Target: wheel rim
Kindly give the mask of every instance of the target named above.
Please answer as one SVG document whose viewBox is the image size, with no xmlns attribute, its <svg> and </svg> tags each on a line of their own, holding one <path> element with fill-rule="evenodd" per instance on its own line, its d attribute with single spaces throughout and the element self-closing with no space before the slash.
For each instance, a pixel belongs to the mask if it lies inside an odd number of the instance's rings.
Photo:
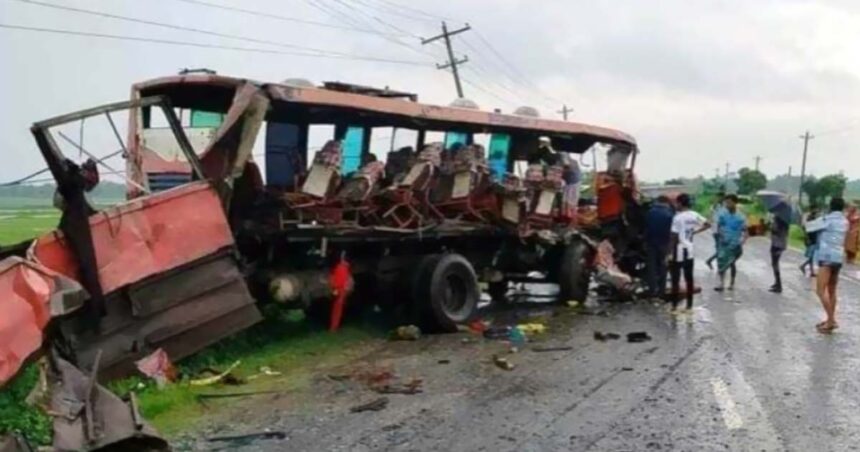
<svg viewBox="0 0 860 452">
<path fill-rule="evenodd" d="M 448 316 L 455 316 L 461 312 L 466 305 L 468 296 L 468 291 L 465 281 L 456 275 L 451 274 L 446 277 L 446 282 L 443 294 L 442 306 Z"/>
</svg>

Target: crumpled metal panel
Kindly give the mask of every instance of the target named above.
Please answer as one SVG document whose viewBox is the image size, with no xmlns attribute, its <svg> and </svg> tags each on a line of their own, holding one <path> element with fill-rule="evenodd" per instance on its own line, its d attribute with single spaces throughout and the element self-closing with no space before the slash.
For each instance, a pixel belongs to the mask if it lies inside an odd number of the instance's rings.
<svg viewBox="0 0 860 452">
<path fill-rule="evenodd" d="M 129 404 L 96 383 L 98 369 L 94 369 L 88 377 L 82 371 L 55 354 L 52 358 L 52 369 L 50 373 L 51 410 L 54 414 L 54 422 L 53 449 L 60 451 L 100 450 L 145 451 L 169 450 L 167 442 L 158 436 L 157 432 L 144 421 L 137 409 L 133 396 Z"/>
<path fill-rule="evenodd" d="M 167 271 L 211 254 L 216 251 L 233 245 L 233 238 L 217 193 L 205 182 L 195 182 L 146 197 L 139 198 L 94 214 L 89 218 L 98 267 L 99 280 L 105 294 L 142 279 Z M 32 258 L 45 266 L 69 277 L 77 278 L 78 264 L 60 232 L 55 231 L 38 239 L 31 252 Z"/>
<path fill-rule="evenodd" d="M 0 262 L 0 317 L 0 387 L 10 380 L 20 369 L 28 358 L 41 348 L 43 341 L 43 332 L 52 318 L 74 311 L 82 305 L 83 295 L 81 287 L 76 283 L 43 266 L 15 257 L 10 257 Z"/>
</svg>

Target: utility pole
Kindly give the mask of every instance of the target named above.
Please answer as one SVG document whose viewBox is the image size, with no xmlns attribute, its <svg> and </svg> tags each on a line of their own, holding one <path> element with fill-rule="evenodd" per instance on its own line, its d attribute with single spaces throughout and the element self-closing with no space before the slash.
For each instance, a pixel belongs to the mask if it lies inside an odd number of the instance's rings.
<svg viewBox="0 0 860 452">
<path fill-rule="evenodd" d="M 563 105 L 562 109 L 557 111 L 557 113 L 561 114 L 563 116 L 563 120 L 566 121 L 568 120 L 568 113 L 573 113 L 574 109 L 569 107 L 565 104 L 566 105 Z"/>
<path fill-rule="evenodd" d="M 448 55 L 448 62 L 444 64 L 437 64 L 437 69 L 444 69 L 451 68 L 455 83 L 458 97 L 462 98 L 464 97 L 458 69 L 458 65 L 468 62 L 468 57 L 464 55 L 462 59 L 458 60 L 455 58 L 450 37 L 457 34 L 470 30 L 471 28 L 468 23 L 462 28 L 452 31 L 448 31 L 446 22 L 442 21 L 442 34 L 426 39 L 422 39 L 421 44 L 425 45 L 440 39 L 444 39 Z"/>
<path fill-rule="evenodd" d="M 762 158 L 760 157 L 762 156 L 756 156 L 755 159 L 755 170 L 758 171 L 759 171 L 759 165 Z"/>
<path fill-rule="evenodd" d="M 729 172 L 730 166 L 729 162 L 726 162 L 725 167 L 725 174 L 724 183 L 728 188 L 729 176 Z"/>
<path fill-rule="evenodd" d="M 804 140 L 803 153 L 801 170 L 800 175 L 800 182 L 798 192 L 798 205 L 802 207 L 803 182 L 804 184 L 806 166 L 808 146 L 810 140 L 814 138 L 807 129 L 804 135 L 801 135 L 800 138 Z"/>
</svg>

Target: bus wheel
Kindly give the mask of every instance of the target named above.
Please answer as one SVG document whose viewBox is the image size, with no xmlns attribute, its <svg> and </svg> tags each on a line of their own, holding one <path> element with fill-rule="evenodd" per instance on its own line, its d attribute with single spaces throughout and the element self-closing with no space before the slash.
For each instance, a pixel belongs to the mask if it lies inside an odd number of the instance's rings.
<svg viewBox="0 0 860 452">
<path fill-rule="evenodd" d="M 558 280 L 560 301 L 574 301 L 585 302 L 587 297 L 592 270 L 591 265 L 592 250 L 584 243 L 580 241 L 575 241 L 566 247 L 559 264 Z"/>
<path fill-rule="evenodd" d="M 456 332 L 458 324 L 466 323 L 470 320 L 476 311 L 480 295 L 480 290 L 475 272 L 469 261 L 461 255 L 455 254 L 447 254 L 434 258 L 425 260 L 419 271 L 415 298 L 421 313 L 422 326 L 429 331 L 448 332 Z"/>
</svg>

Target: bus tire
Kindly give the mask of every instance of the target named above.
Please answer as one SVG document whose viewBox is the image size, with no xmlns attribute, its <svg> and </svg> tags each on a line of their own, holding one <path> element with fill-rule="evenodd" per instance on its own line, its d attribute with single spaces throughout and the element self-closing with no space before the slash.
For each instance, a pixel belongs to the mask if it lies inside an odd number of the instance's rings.
<svg viewBox="0 0 860 452">
<path fill-rule="evenodd" d="M 559 297 L 561 302 L 572 301 L 585 302 L 588 292 L 592 272 L 591 265 L 592 256 L 593 252 L 588 245 L 581 241 L 574 241 L 566 247 L 562 255 L 558 268 Z"/>
<path fill-rule="evenodd" d="M 458 254 L 446 254 L 425 260 L 419 267 L 415 289 L 415 297 L 418 309 L 422 313 L 421 318 L 422 327 L 431 332 L 456 332 L 458 324 L 466 323 L 474 316 L 480 297 L 480 290 L 476 274 L 470 262 L 464 257 Z"/>
</svg>

